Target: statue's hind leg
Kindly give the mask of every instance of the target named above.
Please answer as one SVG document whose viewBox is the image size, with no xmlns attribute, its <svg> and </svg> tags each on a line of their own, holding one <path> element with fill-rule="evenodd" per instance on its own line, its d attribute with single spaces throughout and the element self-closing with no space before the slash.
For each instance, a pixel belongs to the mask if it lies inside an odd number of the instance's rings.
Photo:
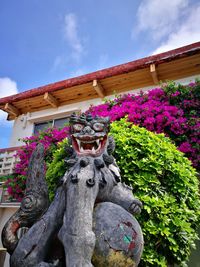
<svg viewBox="0 0 200 267">
<path fill-rule="evenodd" d="M 81 168 L 80 172 L 76 176 L 77 180 L 72 177 L 67 180 L 66 207 L 64 216 L 63 225 L 59 233 L 59 238 L 64 245 L 66 261 L 66 267 L 92 267 L 91 260 L 92 256 L 95 245 L 95 235 L 92 230 L 92 226 L 93 218 L 92 219 L 94 205 L 96 198 L 98 190 L 98 182 L 95 182 L 93 166 L 89 165 L 87 167 Z M 77 183 L 73 183 L 72 181 L 77 181 Z"/>
</svg>

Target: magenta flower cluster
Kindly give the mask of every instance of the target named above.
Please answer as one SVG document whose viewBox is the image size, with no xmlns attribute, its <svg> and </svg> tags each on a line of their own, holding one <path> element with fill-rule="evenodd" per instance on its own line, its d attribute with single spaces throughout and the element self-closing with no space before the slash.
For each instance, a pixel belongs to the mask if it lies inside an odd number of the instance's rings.
<svg viewBox="0 0 200 267">
<path fill-rule="evenodd" d="M 20 161 L 15 166 L 14 173 L 22 175 L 26 175 L 27 173 L 28 164 L 32 151 L 34 150 L 38 143 L 43 143 L 45 150 L 47 158 L 50 153 L 51 155 L 51 151 L 57 144 L 57 143 L 67 137 L 69 131 L 69 127 L 65 127 L 61 129 L 53 128 L 49 128 L 43 132 L 42 132 L 38 135 L 34 135 L 30 137 L 24 138 L 23 141 L 27 144 L 19 150 L 17 151 L 16 156 Z"/>
<path fill-rule="evenodd" d="M 8 194 L 12 200 L 14 199 L 20 202 L 22 199 L 25 186 L 26 181 L 24 176 L 13 176 L 11 174 L 5 182 L 5 185 L 7 189 Z"/>
<path fill-rule="evenodd" d="M 45 155 L 47 162 L 48 160 L 49 162 L 53 152 L 57 147 L 57 143 L 61 141 L 68 136 L 69 131 L 69 127 L 65 127 L 61 129 L 51 128 L 49 128 L 43 132 L 40 133 L 40 134 L 25 138 L 23 140 L 25 144 L 22 148 L 18 150 L 15 156 L 15 157 L 19 159 L 19 161 L 15 166 L 14 171 L 14 175 L 9 177 L 6 182 L 5 185 L 7 187 L 7 191 L 11 198 L 18 200 L 16 201 L 21 201 L 24 192 L 28 167 L 29 160 L 32 153 L 38 143 L 42 143 L 44 145 L 45 151 Z"/>
<path fill-rule="evenodd" d="M 136 125 L 144 127 L 150 131 L 157 133 L 163 133 L 174 141 L 180 151 L 184 152 L 187 157 L 192 161 L 194 167 L 200 170 L 200 121 L 199 117 L 200 113 L 200 82 L 196 82 L 185 86 L 170 83 L 161 88 L 157 88 L 147 92 L 140 92 L 140 94 L 128 94 L 120 96 L 113 100 L 97 106 L 91 106 L 88 111 L 94 116 L 109 116 L 112 122 L 126 116 L 129 121 Z"/>
</svg>

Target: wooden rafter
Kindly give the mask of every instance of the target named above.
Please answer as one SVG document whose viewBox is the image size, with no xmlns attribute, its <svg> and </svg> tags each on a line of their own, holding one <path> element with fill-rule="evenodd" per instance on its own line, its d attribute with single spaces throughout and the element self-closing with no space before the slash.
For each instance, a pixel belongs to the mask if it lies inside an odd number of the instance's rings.
<svg viewBox="0 0 200 267">
<path fill-rule="evenodd" d="M 4 107 L 4 109 L 7 113 L 15 116 L 16 117 L 20 115 L 20 112 L 16 107 L 9 103 L 6 103 Z"/>
<path fill-rule="evenodd" d="M 105 91 L 103 87 L 100 83 L 100 82 L 95 79 L 94 81 L 93 79 L 93 87 L 96 91 L 99 96 L 99 97 L 104 98 L 105 96 Z"/>
<path fill-rule="evenodd" d="M 151 64 L 150 67 L 150 71 L 154 84 L 158 84 L 159 83 L 158 74 L 157 73 L 155 64 Z"/>
<path fill-rule="evenodd" d="M 51 93 L 46 92 L 44 95 L 44 100 L 53 107 L 56 108 L 59 106 L 59 102 L 55 97 L 50 94 Z"/>
</svg>

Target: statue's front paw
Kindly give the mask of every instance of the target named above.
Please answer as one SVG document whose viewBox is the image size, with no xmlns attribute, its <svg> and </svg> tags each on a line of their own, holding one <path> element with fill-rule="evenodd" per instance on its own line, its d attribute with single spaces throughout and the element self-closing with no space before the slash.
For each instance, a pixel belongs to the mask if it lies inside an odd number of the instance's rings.
<svg viewBox="0 0 200 267">
<path fill-rule="evenodd" d="M 35 267 L 57 267 L 62 266 L 59 264 L 61 264 L 59 260 L 58 259 L 53 262 L 55 263 L 48 263 L 43 261 L 36 265 L 33 266 Z"/>
<path fill-rule="evenodd" d="M 139 199 L 134 199 L 134 200 L 130 206 L 129 210 L 131 214 L 132 213 L 134 215 L 136 215 L 141 213 L 142 206 L 143 206 L 141 202 L 142 201 L 137 200 Z"/>
</svg>

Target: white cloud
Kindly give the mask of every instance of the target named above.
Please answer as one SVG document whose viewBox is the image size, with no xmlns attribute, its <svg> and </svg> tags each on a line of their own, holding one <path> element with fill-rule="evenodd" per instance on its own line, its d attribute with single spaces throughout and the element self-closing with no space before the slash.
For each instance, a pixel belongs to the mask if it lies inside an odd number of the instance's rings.
<svg viewBox="0 0 200 267">
<path fill-rule="evenodd" d="M 4 78 L 0 78 L 0 98 L 15 94 L 17 94 L 18 93 L 17 86 L 16 82 L 7 77 L 2 77 Z M 4 125 L 9 126 L 10 124 L 6 121 L 7 113 L 6 113 L 1 110 L 0 111 L 0 125 Z"/>
<path fill-rule="evenodd" d="M 64 35 L 69 44 L 73 50 L 73 57 L 78 60 L 79 60 L 81 56 L 84 52 L 84 49 L 83 44 L 78 32 L 78 21 L 77 17 L 74 13 L 70 13 L 66 15 L 65 16 Z"/>
<path fill-rule="evenodd" d="M 200 41 L 200 5 L 198 5 L 190 9 L 187 19 L 180 25 L 179 29 L 178 29 L 170 34 L 169 35 L 166 41 L 161 43 L 161 45 L 152 53 L 155 54 L 160 53 L 162 52 L 171 50 L 185 45 Z"/>
<path fill-rule="evenodd" d="M 100 55 L 99 58 L 99 62 L 97 68 L 98 69 L 102 69 L 108 67 L 109 63 L 109 57 L 107 53 L 104 53 Z"/>
<path fill-rule="evenodd" d="M 6 123 L 7 113 L 6 113 L 1 110 L 0 111 L 0 126 L 7 124 Z"/>
<path fill-rule="evenodd" d="M 61 56 L 56 56 L 55 60 L 54 61 L 53 66 L 51 70 L 52 71 L 53 71 L 59 67 L 57 66 L 60 66 L 62 64 L 63 60 Z"/>
<path fill-rule="evenodd" d="M 88 66 L 83 65 L 83 66 L 75 70 L 70 73 L 69 77 L 75 77 L 87 74 L 88 73 L 96 71 L 109 67 L 108 56 L 109 55 L 105 53 L 101 53 L 103 54 L 100 54 L 97 62 L 95 65 L 90 67 Z"/>
<path fill-rule="evenodd" d="M 156 54 L 183 46 L 189 44 L 200 41 L 200 4 L 193 1 L 187 0 L 175 0 L 171 1 L 167 0 L 142 0 L 137 12 L 137 25 L 132 34 L 143 34 L 143 39 L 150 40 L 157 43 L 157 48 L 150 54 Z"/>
<path fill-rule="evenodd" d="M 17 86 L 16 82 L 7 77 L 3 77 L 5 78 L 0 78 L 0 98 L 15 94 L 17 94 L 18 93 Z"/>
<path fill-rule="evenodd" d="M 70 53 L 66 48 L 65 50 L 62 54 L 58 55 L 54 58 L 53 63 L 50 69 L 50 72 L 54 72 L 58 70 L 65 69 L 66 71 L 67 65 L 75 61 L 75 63 L 80 63 L 81 58 L 86 54 L 86 45 L 88 41 L 88 38 L 80 33 L 79 28 L 80 24 L 77 16 L 73 13 L 67 13 L 62 20 L 63 25 L 62 26 L 62 36 L 69 47 Z"/>
<path fill-rule="evenodd" d="M 50 69 L 50 73 L 54 72 L 60 69 L 66 68 L 66 67 L 68 60 L 66 57 L 66 55 L 59 55 L 57 56 L 56 56 L 54 60 L 51 68 Z"/>
<path fill-rule="evenodd" d="M 140 5 L 138 9 L 137 16 L 138 23 L 137 24 L 136 32 L 146 32 L 150 34 L 152 39 L 158 40 L 170 33 L 176 28 L 178 28 L 178 23 L 181 17 L 185 16 L 189 2 L 188 0 L 175 0 L 171 1 L 167 0 L 143 0 Z M 134 32 L 131 34 L 134 35 Z"/>
<path fill-rule="evenodd" d="M 86 74 L 88 72 L 86 68 L 80 68 L 76 70 L 71 72 L 69 77 L 73 77 L 71 78 L 76 77 Z"/>
</svg>

